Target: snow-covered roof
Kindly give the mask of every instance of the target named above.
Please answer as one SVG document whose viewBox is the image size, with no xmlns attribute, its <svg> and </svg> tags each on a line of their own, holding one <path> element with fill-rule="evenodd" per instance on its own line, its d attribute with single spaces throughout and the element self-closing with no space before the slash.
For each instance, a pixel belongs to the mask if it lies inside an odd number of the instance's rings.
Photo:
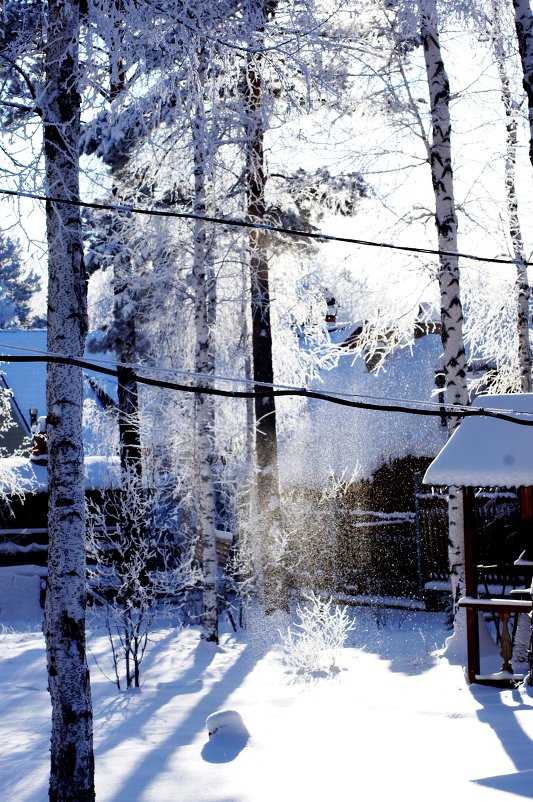
<svg viewBox="0 0 533 802">
<path fill-rule="evenodd" d="M 12 390 L 25 416 L 29 407 L 37 407 L 40 414 L 46 414 L 46 373 L 47 367 L 45 362 L 26 363 L 6 362 L 0 362 L 0 371 L 4 374 L 7 383 Z M 47 354 L 47 333 L 45 329 L 0 329 L 0 354 L 18 354 L 22 355 L 41 354 Z M 89 371 L 84 371 L 84 375 L 96 377 L 100 386 L 104 388 L 110 397 L 116 398 L 116 379 Z M 94 353 L 87 352 L 87 359 L 94 358 Z M 86 395 L 90 395 L 90 390 L 85 386 Z"/>
<path fill-rule="evenodd" d="M 310 399 L 307 403 L 307 414 L 301 415 L 289 437 L 280 447 L 280 474 L 292 484 L 322 484 L 331 472 L 338 476 L 369 478 L 382 463 L 410 455 L 417 457 L 432 457 L 439 451 L 446 439 L 447 434 L 438 417 L 420 417 L 405 414 L 350 408 Z M 435 372 L 442 350 L 440 336 L 428 335 L 414 341 L 411 347 L 400 348 L 386 360 L 382 369 L 377 373 L 369 372 L 362 357 L 354 358 L 354 353 L 349 351 L 339 357 L 338 365 L 329 371 L 322 371 L 319 379 L 313 383 L 312 389 L 324 393 L 332 392 L 375 400 L 396 399 L 434 401 L 435 383 Z"/>
<path fill-rule="evenodd" d="M 46 415 L 46 362 L 27 363 L 1 362 L 0 370 L 4 376 L 7 385 L 12 391 L 17 404 L 27 423 L 29 422 L 29 408 L 33 407 L 38 409 L 40 415 Z M 46 353 L 47 347 L 47 332 L 43 329 L 30 329 L 28 330 L 0 330 L 0 354 L 30 355 L 34 353 Z"/>
<path fill-rule="evenodd" d="M 515 487 L 533 485 L 533 426 L 525 426 L 488 417 L 467 417 L 461 423 L 429 467 L 423 480 L 427 484 L 439 485 Z M 516 417 L 533 421 L 533 394 L 501 394 L 480 396 L 474 401 L 473 406 L 504 411 Z"/>
<path fill-rule="evenodd" d="M 47 415 L 46 394 L 46 378 L 47 366 L 45 362 L 18 363 L 18 362 L 0 362 L 0 371 L 8 388 L 12 390 L 15 404 L 20 414 L 25 420 L 27 430 L 29 430 L 29 408 L 38 408 L 38 414 L 43 416 Z M 90 378 L 97 381 L 98 385 L 112 398 L 116 399 L 116 379 L 84 370 L 84 427 L 83 436 L 86 453 L 101 454 L 104 447 L 102 442 L 103 436 L 100 424 L 96 425 L 91 409 L 101 407 L 93 387 L 90 382 Z M 47 333 L 45 329 L 8 329 L 0 331 L 0 355 L 15 354 L 21 355 L 42 354 L 47 353 Z"/>
<path fill-rule="evenodd" d="M 46 466 L 37 465 L 27 458 L 14 456 L 0 459 L 0 493 L 8 495 L 14 492 L 35 493 L 48 492 L 48 472 Z M 121 483 L 120 466 L 118 457 L 86 456 L 84 460 L 85 490 L 98 490 L 119 487 Z"/>
</svg>

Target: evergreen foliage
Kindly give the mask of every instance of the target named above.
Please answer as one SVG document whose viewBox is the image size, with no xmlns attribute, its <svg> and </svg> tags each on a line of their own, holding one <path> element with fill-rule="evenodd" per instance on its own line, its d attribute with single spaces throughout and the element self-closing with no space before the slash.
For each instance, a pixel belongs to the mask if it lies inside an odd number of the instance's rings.
<svg viewBox="0 0 533 802">
<path fill-rule="evenodd" d="M 10 328 L 18 326 L 29 327 L 40 322 L 32 313 L 32 299 L 34 295 L 40 288 L 40 280 L 38 276 L 24 269 L 21 249 L 18 243 L 0 232 L 0 328 Z"/>
</svg>

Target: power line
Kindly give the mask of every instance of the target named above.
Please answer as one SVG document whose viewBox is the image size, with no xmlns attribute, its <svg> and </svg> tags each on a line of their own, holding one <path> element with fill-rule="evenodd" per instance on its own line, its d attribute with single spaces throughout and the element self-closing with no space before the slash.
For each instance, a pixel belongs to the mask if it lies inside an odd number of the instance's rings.
<svg viewBox="0 0 533 802">
<path fill-rule="evenodd" d="M 138 363 L 121 362 L 114 360 L 100 358 L 93 356 L 91 360 L 92 364 L 127 369 L 131 371 L 139 370 L 153 374 L 160 375 L 182 376 L 191 379 L 197 379 L 201 381 L 220 382 L 266 388 L 276 390 L 305 390 L 305 388 L 278 383 L 270 383 L 239 377 L 212 373 L 208 374 L 192 371 L 187 371 L 174 368 L 166 368 Z M 329 389 L 327 395 L 333 397 L 402 404 L 416 404 L 441 411 L 442 403 L 412 399 L 395 398 L 384 396 L 375 396 L 358 393 L 337 392 Z M 0 341 L 0 354 L 2 349 L 19 351 L 25 354 L 33 354 L 41 356 L 53 356 L 64 357 L 64 354 L 8 344 Z M 471 408 L 466 406 L 454 405 L 454 410 Z"/>
<path fill-rule="evenodd" d="M 178 376 L 205 381 L 247 385 L 253 387 L 260 387 L 275 390 L 306 391 L 305 387 L 299 387 L 278 383 L 270 383 L 239 377 L 212 373 L 208 374 L 192 371 L 181 370 L 176 368 L 167 368 L 139 363 L 120 362 L 116 360 L 100 358 L 93 356 L 91 362 L 95 365 L 108 366 L 136 371 L 140 370 L 152 374 Z M 338 392 L 329 389 L 328 392 L 321 394 L 334 398 L 356 399 L 378 403 L 415 404 L 436 410 L 442 410 L 442 403 L 434 402 L 417 399 L 407 399 L 384 396 L 376 396 L 358 393 Z M 12 349 L 28 354 L 33 354 L 41 356 L 53 356 L 64 357 L 64 354 L 45 351 L 0 342 L 0 354 L 2 349 Z M 467 406 L 453 405 L 454 410 L 465 409 L 471 409 Z M 505 410 L 511 412 L 514 410 Z"/>
<path fill-rule="evenodd" d="M 445 256 L 493 264 L 531 266 L 531 262 L 523 260 L 488 257 L 458 252 L 412 246 L 347 237 L 318 232 L 312 232 L 239 219 L 197 214 L 190 212 L 182 212 L 152 208 L 148 209 L 126 204 L 110 204 L 54 197 L 40 194 L 0 188 L 0 194 L 8 196 L 26 198 L 51 203 L 57 203 L 100 211 L 112 211 L 121 213 L 199 221 L 238 228 L 267 231 L 325 242 L 330 241 L 385 249 L 403 252 L 416 253 L 434 256 Z"/>
<path fill-rule="evenodd" d="M 216 396 L 235 399 L 251 399 L 255 398 L 296 396 L 323 401 L 346 407 L 386 412 L 395 412 L 423 416 L 446 418 L 487 417 L 527 426 L 533 426 L 533 417 L 527 418 L 514 417 L 515 415 L 528 414 L 510 410 L 511 414 L 500 410 L 478 407 L 463 407 L 447 404 L 441 406 L 439 410 L 417 406 L 407 406 L 406 404 L 424 402 L 378 403 L 368 400 L 353 400 L 343 397 L 313 391 L 306 388 L 268 389 L 244 391 L 226 390 L 218 388 L 184 384 L 143 376 L 137 373 L 130 373 L 130 379 L 144 385 L 177 391 Z M 74 366 L 117 378 L 119 371 L 115 368 L 107 368 L 87 360 L 68 355 L 43 354 L 39 355 L 20 355 L 0 354 L 0 362 L 30 363 L 43 362 Z"/>
</svg>

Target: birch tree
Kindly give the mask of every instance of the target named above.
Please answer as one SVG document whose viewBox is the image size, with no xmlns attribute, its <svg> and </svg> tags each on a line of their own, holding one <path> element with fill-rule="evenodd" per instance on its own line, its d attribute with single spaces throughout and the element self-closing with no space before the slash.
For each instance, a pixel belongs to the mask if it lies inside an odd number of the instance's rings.
<svg viewBox="0 0 533 802">
<path fill-rule="evenodd" d="M 197 479 L 198 511 L 202 556 L 203 582 L 203 622 L 207 641 L 218 642 L 217 563 L 216 544 L 216 511 L 213 469 L 215 450 L 215 411 L 213 395 L 201 392 L 195 393 L 195 464 Z M 200 377 L 213 375 L 215 364 L 213 335 L 216 310 L 215 278 L 210 265 L 209 246 L 205 221 L 199 218 L 194 225 L 194 241 L 193 270 L 196 344 L 195 351 L 196 372 Z M 207 44 L 204 38 L 199 38 L 196 43 L 195 51 L 197 62 L 193 83 L 194 104 L 192 122 L 192 132 L 194 155 L 194 213 L 200 217 L 206 215 L 206 167 L 208 160 L 206 150 L 207 124 L 205 102 L 205 88 L 207 65 Z"/>
<path fill-rule="evenodd" d="M 86 578 L 83 451 L 82 438 L 82 378 L 80 368 L 50 363 L 47 376 L 48 504 L 48 574 L 44 622 L 49 690 L 52 708 L 49 796 L 50 802 L 89 802 L 94 800 L 94 765 L 92 731 L 92 706 L 85 640 Z M 45 6 L 32 0 L 27 3 L 13 3 L 3 10 L 1 42 L 2 114 L 4 126 L 23 139 L 28 159 L 24 164 L 11 155 L 11 165 L 18 180 L 38 175 L 32 171 L 44 155 L 44 192 L 51 198 L 79 201 L 80 70 L 79 65 L 80 9 L 76 0 L 52 0 Z M 49 200 L 46 204 L 46 231 L 48 250 L 48 351 L 83 356 L 86 327 L 86 291 L 81 220 L 78 206 Z M 37 145 L 37 133 L 42 134 L 43 154 Z"/>
<path fill-rule="evenodd" d="M 85 642 L 86 573 L 85 536 L 85 513 L 82 426 L 82 374 L 78 367 L 51 363 L 48 368 L 47 389 L 48 482 L 49 488 L 48 531 L 49 535 L 48 574 L 44 627 L 52 711 L 50 802 L 90 802 L 95 799 L 91 694 Z M 78 61 L 80 10 L 76 0 L 50 0 L 48 5 L 45 62 L 45 82 L 39 98 L 43 113 L 46 190 L 47 196 L 76 202 L 79 198 L 79 168 L 78 159 L 80 124 L 79 65 Z M 48 310 L 48 350 L 53 353 L 64 353 L 83 358 L 86 327 L 86 291 L 80 211 L 77 206 L 48 200 L 46 210 L 49 269 Z"/>
<path fill-rule="evenodd" d="M 450 88 L 440 45 L 437 6 L 436 0 L 418 0 L 415 4 L 409 1 L 394 8 L 388 3 L 382 4 L 386 25 L 383 31 L 391 40 L 391 61 L 382 68 L 387 106 L 402 115 L 398 122 L 421 140 L 426 161 L 430 169 L 434 203 L 433 209 L 423 212 L 433 218 L 436 226 L 439 257 L 437 276 L 440 299 L 442 348 L 441 367 L 445 376 L 446 399 L 448 404 L 464 405 L 468 403 L 465 349 L 463 335 L 463 317 L 460 290 L 457 238 L 458 224 L 454 192 L 451 143 Z M 462 493 L 452 486 L 449 490 L 449 556 L 453 598 L 457 600 L 464 591 L 464 561 Z M 429 129 L 409 80 L 407 68 L 415 53 L 419 42 L 423 48 L 425 78 L 429 96 Z M 397 71 L 398 87 L 387 77 L 391 68 Z M 459 421 L 456 417 L 449 422 L 450 434 Z"/>
<path fill-rule="evenodd" d="M 513 0 L 516 33 L 521 61 L 523 78 L 523 87 L 526 95 L 528 107 L 528 116 L 530 136 L 529 143 L 529 158 L 533 166 L 533 14 L 531 8 L 530 0 Z"/>
<path fill-rule="evenodd" d="M 505 181 L 506 204 L 509 223 L 509 231 L 517 273 L 516 288 L 517 302 L 518 364 L 522 392 L 531 392 L 533 388 L 532 371 L 532 356 L 529 335 L 529 312 L 530 290 L 524 245 L 518 212 L 518 201 L 516 189 L 516 162 L 518 139 L 518 105 L 513 97 L 510 79 L 506 66 L 506 55 L 504 46 L 500 4 L 498 0 L 491 0 L 492 21 L 492 43 L 501 86 L 501 95 L 505 113 L 506 127 Z"/>
<path fill-rule="evenodd" d="M 439 257 L 439 272 L 438 276 L 441 302 L 441 313 L 443 360 L 447 403 L 466 406 L 469 402 L 466 377 L 466 358 L 463 337 L 463 318 L 460 292 L 457 235 L 457 217 L 454 199 L 451 145 L 451 123 L 449 107 L 450 89 L 440 46 L 436 0 L 420 0 L 420 32 L 423 46 L 431 109 L 431 120 L 430 163 L 435 202 L 435 222 L 437 230 Z M 453 599 L 455 604 L 464 591 L 465 560 L 464 551 L 464 515 L 461 490 L 452 486 L 449 490 L 448 512 L 449 524 L 449 557 Z M 451 419 L 450 426 L 451 431 L 457 424 L 459 419 Z"/>
</svg>

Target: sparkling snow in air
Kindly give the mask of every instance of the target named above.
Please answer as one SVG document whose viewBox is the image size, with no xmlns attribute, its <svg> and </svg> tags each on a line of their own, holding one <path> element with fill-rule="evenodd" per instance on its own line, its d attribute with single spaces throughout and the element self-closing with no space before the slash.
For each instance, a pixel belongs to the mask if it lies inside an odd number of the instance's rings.
<svg viewBox="0 0 533 802">
<path fill-rule="evenodd" d="M 467 685 L 461 665 L 451 664 L 440 651 L 448 634 L 443 613 L 384 609 L 354 608 L 355 629 L 337 658 L 335 672 L 302 678 L 289 673 L 283 662 L 276 628 L 284 622 L 256 618 L 236 634 L 225 626 L 219 647 L 203 642 L 196 627 L 178 630 L 167 625 L 155 631 L 143 668 L 142 690 L 119 693 L 103 673 L 112 675 L 106 638 L 96 629 L 89 636 L 89 657 L 93 690 L 97 796 L 98 802 L 289 802 L 398 799 L 496 802 L 533 797 L 533 693 L 526 687 L 509 690 Z M 50 704 L 47 689 L 44 642 L 39 629 L 38 576 L 22 570 L 8 589 L 5 574 L 0 579 L 4 592 L 0 597 L 0 731 L 0 798 L 12 802 L 46 802 L 49 761 Z"/>
</svg>

